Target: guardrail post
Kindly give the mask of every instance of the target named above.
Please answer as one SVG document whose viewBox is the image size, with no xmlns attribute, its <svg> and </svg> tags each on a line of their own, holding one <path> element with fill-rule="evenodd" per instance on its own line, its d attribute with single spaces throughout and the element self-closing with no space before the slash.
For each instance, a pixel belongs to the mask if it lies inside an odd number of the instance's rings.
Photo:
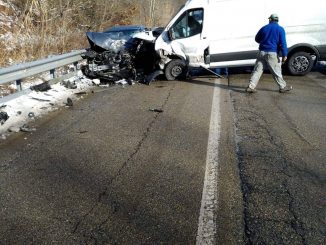
<svg viewBox="0 0 326 245">
<path fill-rule="evenodd" d="M 74 71 L 77 71 L 78 67 L 78 61 L 73 63 L 74 67 Z"/>
<path fill-rule="evenodd" d="M 18 80 L 17 79 L 16 84 L 17 91 L 22 91 L 22 80 Z"/>
<path fill-rule="evenodd" d="M 55 69 L 51 69 L 50 72 L 51 78 L 54 79 L 55 77 Z"/>
</svg>

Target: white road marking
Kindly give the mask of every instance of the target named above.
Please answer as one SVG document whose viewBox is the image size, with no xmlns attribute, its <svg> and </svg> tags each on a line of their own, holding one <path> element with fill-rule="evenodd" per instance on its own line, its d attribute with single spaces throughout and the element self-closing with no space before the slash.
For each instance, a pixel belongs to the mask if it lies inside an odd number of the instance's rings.
<svg viewBox="0 0 326 245">
<path fill-rule="evenodd" d="M 215 86 L 214 89 L 213 99 L 211 112 L 210 127 L 209 132 L 207 153 L 205 178 L 200 212 L 199 223 L 196 241 L 196 245 L 207 244 L 216 244 L 216 213 L 218 197 L 217 187 L 218 169 L 218 147 L 220 135 L 220 112 L 219 99 L 220 89 Z"/>
</svg>

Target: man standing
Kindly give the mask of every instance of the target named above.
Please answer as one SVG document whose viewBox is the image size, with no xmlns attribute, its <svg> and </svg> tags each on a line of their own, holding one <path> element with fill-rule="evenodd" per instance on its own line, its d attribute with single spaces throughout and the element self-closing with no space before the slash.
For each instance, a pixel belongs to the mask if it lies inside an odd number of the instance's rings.
<svg viewBox="0 0 326 245">
<path fill-rule="evenodd" d="M 283 78 L 282 73 L 281 66 L 287 59 L 287 46 L 284 27 L 279 26 L 278 21 L 279 20 L 278 15 L 272 14 L 269 18 L 269 24 L 261 28 L 258 32 L 255 38 L 255 41 L 260 44 L 259 47 L 259 51 L 255 66 L 250 78 L 249 82 L 249 86 L 247 87 L 246 92 L 251 93 L 257 92 L 256 87 L 263 72 L 265 67 L 268 67 L 274 79 L 277 83 L 279 87 L 279 92 L 282 93 L 288 92 L 292 90 L 292 86 L 287 86 Z M 278 55 L 280 51 L 282 55 L 282 61 Z"/>
</svg>

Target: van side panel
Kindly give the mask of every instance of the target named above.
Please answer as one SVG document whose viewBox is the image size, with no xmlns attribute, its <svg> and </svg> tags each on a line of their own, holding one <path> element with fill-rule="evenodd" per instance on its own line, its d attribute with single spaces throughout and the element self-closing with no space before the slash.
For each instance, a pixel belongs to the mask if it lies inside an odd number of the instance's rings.
<svg viewBox="0 0 326 245">
<path fill-rule="evenodd" d="M 263 25 L 266 20 L 264 16 L 264 5 L 262 0 L 229 0 L 227 1 L 217 1 L 213 3 L 206 9 L 206 13 L 204 21 L 204 33 L 210 41 L 209 50 L 210 54 L 221 54 L 231 52 L 235 52 L 257 50 L 258 46 L 253 37 L 254 37 L 258 29 Z"/>
<path fill-rule="evenodd" d="M 287 43 L 289 48 L 299 43 L 307 43 L 317 48 L 320 54 L 320 59 L 325 59 L 326 31 L 326 1 L 310 0 L 308 4 L 303 4 L 295 0 L 275 0 L 271 1 L 263 0 L 211 0 L 210 5 L 206 11 L 204 23 L 203 36 L 209 38 L 209 57 L 205 59 L 210 62 L 209 65 L 213 67 L 244 65 L 253 65 L 255 61 L 256 56 L 259 45 L 255 41 L 255 36 L 259 29 L 268 23 L 268 17 L 273 13 L 278 14 L 280 19 L 279 24 L 284 27 L 287 35 Z"/>
<path fill-rule="evenodd" d="M 220 67 L 250 65 L 254 65 L 259 45 L 255 41 L 255 36 L 259 29 L 268 23 L 268 17 L 274 13 L 278 14 L 280 19 L 279 24 L 285 28 L 288 48 L 294 52 L 300 51 L 300 44 L 305 44 L 304 48 L 310 47 L 311 53 L 318 49 L 316 53 L 319 59 L 326 59 L 326 0 L 310 0 L 304 3 L 296 0 L 189 0 L 166 27 L 164 31 L 157 39 L 155 43 L 155 48 L 161 56 L 161 68 L 175 57 L 183 59 L 191 66 Z M 196 8 L 200 8 L 204 10 L 202 33 L 192 37 L 174 39 L 169 37 L 169 32 L 180 16 L 189 12 Z"/>
<path fill-rule="evenodd" d="M 266 14 L 275 13 L 279 14 L 280 21 L 280 25 L 284 27 L 287 35 L 287 42 L 289 48 L 299 43 L 307 43 L 311 45 L 316 47 L 322 45 L 326 45 L 326 1 L 311 0 L 305 4 L 301 4 L 296 0 L 289 0 L 285 1 L 281 0 L 274 0 L 272 1 L 266 1 Z M 323 54 L 323 48 L 321 48 L 320 54 Z"/>
</svg>

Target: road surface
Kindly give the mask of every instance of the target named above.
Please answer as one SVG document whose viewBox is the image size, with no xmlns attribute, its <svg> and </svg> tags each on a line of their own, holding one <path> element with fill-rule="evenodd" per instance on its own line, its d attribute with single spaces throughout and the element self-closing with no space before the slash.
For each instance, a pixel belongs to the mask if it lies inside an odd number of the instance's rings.
<svg viewBox="0 0 326 245">
<path fill-rule="evenodd" d="M 95 90 L 84 99 L 74 103 L 73 108 L 64 108 L 34 122 L 37 131 L 30 134 L 19 133 L 7 140 L 0 142 L 0 230 L 1 244 L 197 244 L 283 244 L 326 244 L 326 167 L 326 74 L 314 72 L 305 77 L 285 77 L 289 84 L 295 88 L 290 94 L 280 94 L 270 75 L 265 74 L 258 87 L 258 94 L 248 94 L 244 92 L 249 77 L 248 73 L 230 75 L 228 79 L 216 79 L 212 77 L 200 77 L 185 81 L 155 81 L 150 86 L 138 85 Z"/>
</svg>

